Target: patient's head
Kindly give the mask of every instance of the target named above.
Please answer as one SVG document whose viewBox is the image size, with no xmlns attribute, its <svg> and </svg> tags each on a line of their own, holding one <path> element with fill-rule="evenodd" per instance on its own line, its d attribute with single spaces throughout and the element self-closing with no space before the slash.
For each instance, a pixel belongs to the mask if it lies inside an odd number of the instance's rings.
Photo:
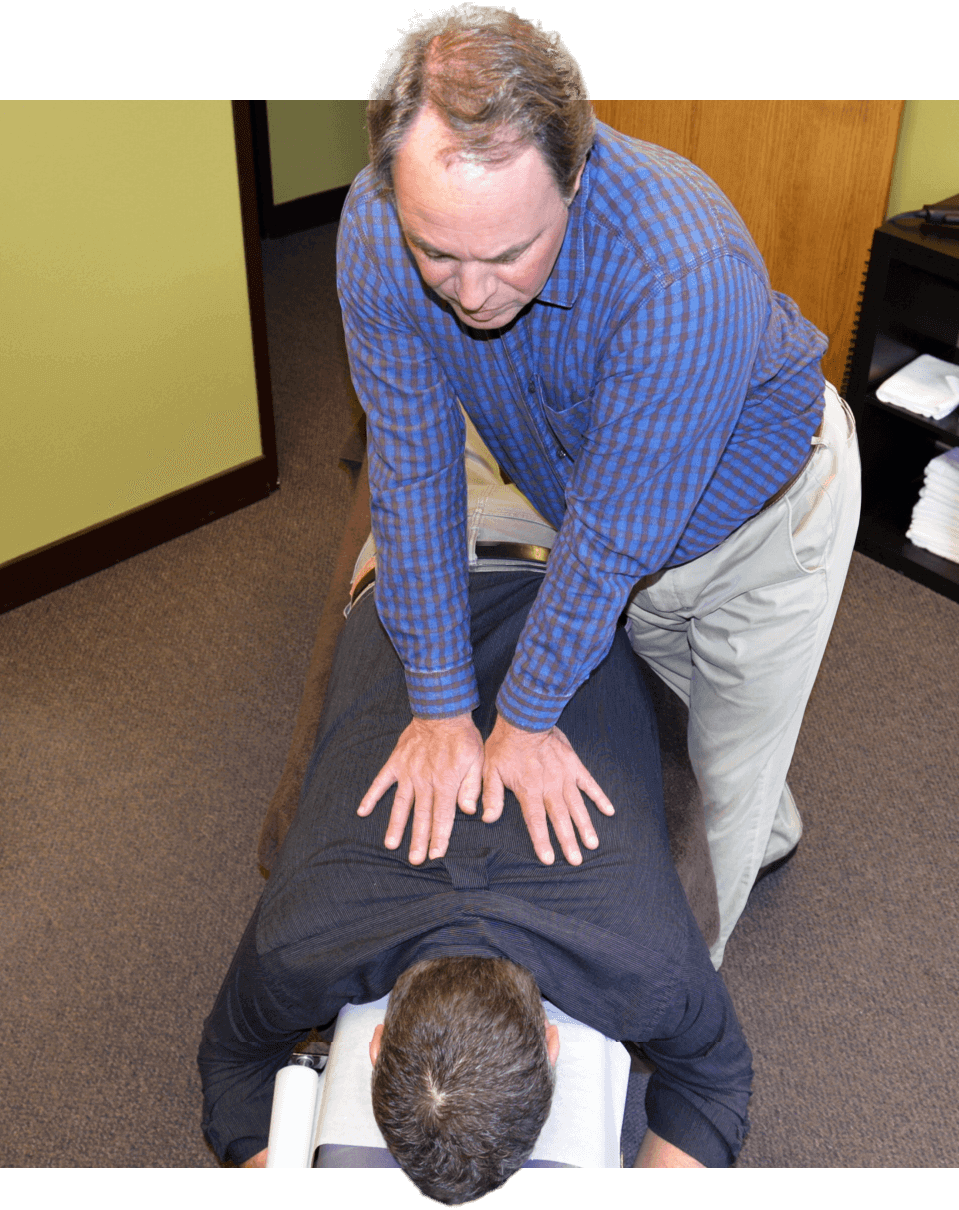
<svg viewBox="0 0 959 1210">
<path fill-rule="evenodd" d="M 475 957 L 450 957 L 419 962 L 404 972 L 393 989 L 384 1023 L 374 1035 L 372 1093 L 375 1118 L 393 1156 L 425 1195 L 451 1205 L 473 1200 L 503 1184 L 529 1157 L 548 1114 L 553 1089 L 552 1066 L 559 1048 L 556 1026 L 547 1026 L 538 988 L 530 972 L 506 960 Z"/>
</svg>

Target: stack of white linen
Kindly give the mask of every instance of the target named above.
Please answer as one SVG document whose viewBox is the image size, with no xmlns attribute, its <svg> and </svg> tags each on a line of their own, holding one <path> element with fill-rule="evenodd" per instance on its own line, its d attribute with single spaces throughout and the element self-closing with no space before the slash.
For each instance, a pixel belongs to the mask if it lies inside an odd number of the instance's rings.
<svg viewBox="0 0 959 1210">
<path fill-rule="evenodd" d="M 931 460 L 926 469 L 919 499 L 913 511 L 911 523 L 906 535 L 908 540 L 942 557 L 959 562 L 959 448 L 954 448 Z"/>
<path fill-rule="evenodd" d="M 940 420 L 959 406 L 959 366 L 927 354 L 922 354 L 890 377 L 876 391 L 877 398 L 883 402 L 890 403 L 924 417 Z"/>
</svg>

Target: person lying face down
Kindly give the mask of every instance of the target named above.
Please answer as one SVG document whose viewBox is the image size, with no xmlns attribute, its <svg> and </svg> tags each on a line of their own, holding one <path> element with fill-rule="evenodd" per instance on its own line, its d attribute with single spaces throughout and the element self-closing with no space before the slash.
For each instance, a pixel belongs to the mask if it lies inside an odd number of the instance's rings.
<svg viewBox="0 0 959 1210">
<path fill-rule="evenodd" d="M 325 706 L 298 811 L 204 1029 L 199 1058 L 204 1094 L 204 1132 L 219 1159 L 236 1164 L 265 1162 L 274 1076 L 312 1028 L 331 1023 L 345 1003 L 369 1003 L 397 990 L 375 1056 L 374 1089 L 377 1119 L 393 1154 L 425 1194 L 448 1203 L 466 1202 L 503 1183 L 530 1153 L 548 1112 L 551 1048 L 539 996 L 608 1037 L 639 1044 L 656 1068 L 645 1095 L 649 1131 L 639 1158 L 646 1163 L 729 1165 L 741 1147 L 747 1124 L 752 1060 L 724 984 L 714 969 L 669 855 L 655 722 L 637 658 L 620 628 L 609 654 L 565 707 L 559 726 L 589 756 L 616 811 L 607 818 L 590 806 L 600 842 L 578 865 L 539 862 L 516 800 L 509 797 L 496 823 L 458 811 L 444 857 L 410 863 L 411 822 L 398 850 L 385 847 L 381 819 L 391 794 L 370 817 L 357 815 L 357 803 L 410 718 L 403 668 L 377 617 L 373 590 L 352 607 L 338 645 Z M 482 733 L 493 727 L 496 694 L 540 581 L 540 572 L 522 567 L 516 571 L 474 571 L 470 578 L 471 635 L 483 702 L 474 716 Z"/>
</svg>

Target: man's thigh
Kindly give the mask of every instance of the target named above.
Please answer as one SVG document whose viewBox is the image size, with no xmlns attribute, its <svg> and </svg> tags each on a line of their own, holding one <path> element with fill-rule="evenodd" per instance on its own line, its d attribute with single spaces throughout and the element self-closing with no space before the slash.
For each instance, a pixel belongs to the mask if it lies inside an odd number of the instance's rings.
<svg viewBox="0 0 959 1210">
<path fill-rule="evenodd" d="M 667 571 L 636 593 L 627 611 L 633 646 L 690 706 L 691 756 L 698 765 L 708 764 L 721 779 L 724 763 L 732 765 L 775 739 L 805 705 L 820 662 L 847 571 L 859 515 L 859 463 L 851 417 L 833 392 L 826 411 L 825 443 L 817 448 L 805 471 L 784 498 L 758 515 L 713 551 L 686 566 Z"/>
</svg>

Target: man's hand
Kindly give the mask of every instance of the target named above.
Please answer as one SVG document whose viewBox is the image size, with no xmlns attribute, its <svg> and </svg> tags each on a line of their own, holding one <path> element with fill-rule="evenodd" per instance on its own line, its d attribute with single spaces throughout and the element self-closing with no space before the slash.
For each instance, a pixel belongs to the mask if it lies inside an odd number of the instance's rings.
<svg viewBox="0 0 959 1210">
<path fill-rule="evenodd" d="M 480 734 L 469 713 L 452 718 L 440 720 L 414 719 L 400 737 L 389 759 L 380 771 L 358 807 L 359 816 L 368 816 L 389 788 L 396 783 L 397 788 L 385 840 L 386 848 L 396 849 L 401 842 L 411 808 L 414 812 L 409 861 L 418 865 L 428 856 L 437 859 L 445 854 L 454 822 L 457 803 L 468 815 L 475 812 L 482 785 L 484 748 Z"/>
<path fill-rule="evenodd" d="M 525 732 L 499 716 L 485 747 L 483 778 L 484 823 L 496 821 L 502 813 L 505 787 L 511 789 L 519 801 L 534 848 L 541 863 L 550 864 L 555 860 L 547 823 L 548 816 L 566 860 L 574 866 L 583 860 L 576 839 L 576 830 L 587 848 L 594 849 L 599 843 L 582 796 L 584 791 L 603 814 L 614 815 L 613 805 L 577 756 L 566 736 L 556 726 L 545 732 Z"/>
<path fill-rule="evenodd" d="M 268 1153 L 267 1149 L 264 1149 L 240 1165 L 243 1168 L 266 1168 L 267 1164 Z"/>
</svg>

